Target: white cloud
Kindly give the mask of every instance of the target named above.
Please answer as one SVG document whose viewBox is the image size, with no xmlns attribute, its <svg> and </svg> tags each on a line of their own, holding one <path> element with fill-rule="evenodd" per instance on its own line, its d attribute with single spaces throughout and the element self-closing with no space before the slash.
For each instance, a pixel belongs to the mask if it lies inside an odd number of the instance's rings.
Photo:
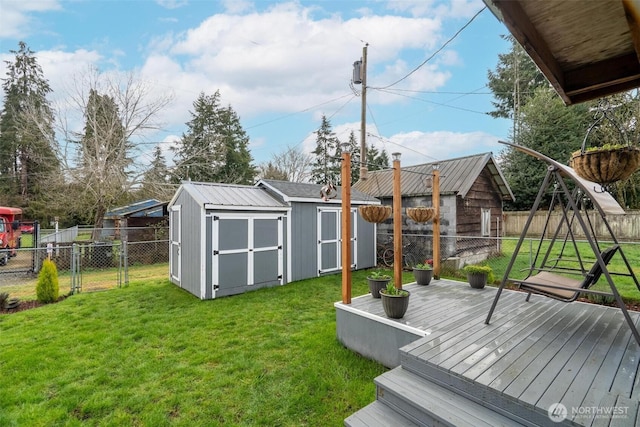
<svg viewBox="0 0 640 427">
<path fill-rule="evenodd" d="M 427 18 L 416 19 L 397 16 L 370 16 L 345 20 L 336 15 L 319 19 L 313 19 L 313 8 L 304 7 L 296 3 L 283 3 L 274 6 L 262 13 L 253 12 L 243 15 L 216 14 L 206 19 L 197 27 L 180 34 L 169 34 L 154 41 L 152 47 L 154 51 L 143 68 L 150 68 L 149 63 L 163 57 L 165 61 L 173 62 L 175 57 L 183 61 L 182 75 L 189 75 L 187 79 L 175 74 L 167 75 L 172 87 L 188 93 L 212 92 L 219 88 L 223 96 L 244 118 L 265 112 L 294 112 L 348 94 L 353 62 L 361 56 L 363 40 L 369 42 L 370 82 L 390 82 L 398 79 L 409 71 L 410 66 L 398 60 L 403 51 L 411 50 L 421 54 L 426 40 L 434 45 L 440 26 L 439 22 Z M 447 81 L 450 73 L 442 72 L 436 64 L 420 70 L 407 81 L 413 89 L 436 89 Z"/>
<path fill-rule="evenodd" d="M 58 0 L 41 0 L 35 1 L 13 0 L 2 0 L 2 4 L 0 10 L 0 39 L 5 38 L 25 39 L 35 28 L 41 26 L 35 15 L 35 13 L 62 9 Z"/>
<path fill-rule="evenodd" d="M 162 7 L 168 9 L 175 9 L 180 8 L 187 5 L 188 4 L 188 0 L 156 0 L 156 3 Z"/>
</svg>

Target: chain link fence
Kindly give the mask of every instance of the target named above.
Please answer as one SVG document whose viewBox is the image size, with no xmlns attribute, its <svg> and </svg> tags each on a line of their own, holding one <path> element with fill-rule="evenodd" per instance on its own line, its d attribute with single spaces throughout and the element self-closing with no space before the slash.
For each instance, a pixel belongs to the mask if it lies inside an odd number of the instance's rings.
<svg viewBox="0 0 640 427">
<path fill-rule="evenodd" d="M 48 258 L 55 262 L 58 271 L 60 294 L 103 290 L 127 285 L 130 280 L 165 278 L 169 275 L 169 254 L 168 227 L 138 227 L 126 229 L 103 229 L 98 233 L 91 229 L 80 229 L 76 228 L 56 232 L 42 229 L 40 238 L 23 234 L 23 241 L 28 244 L 18 250 L 16 256 L 10 259 L 7 265 L 0 267 L 0 292 L 8 292 L 13 296 L 27 298 L 35 294 L 35 286 L 43 261 Z M 99 240 L 91 241 L 93 236 L 99 236 Z M 29 242 L 30 238 L 36 239 L 36 242 Z"/>
</svg>

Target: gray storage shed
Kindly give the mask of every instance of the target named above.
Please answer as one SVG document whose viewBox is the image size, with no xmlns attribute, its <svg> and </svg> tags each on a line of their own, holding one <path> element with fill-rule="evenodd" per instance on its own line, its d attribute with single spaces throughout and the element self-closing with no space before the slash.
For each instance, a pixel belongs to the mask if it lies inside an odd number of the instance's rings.
<svg viewBox="0 0 640 427">
<path fill-rule="evenodd" d="M 169 204 L 170 232 L 170 280 L 201 299 L 208 299 L 242 293 L 252 289 L 283 284 L 341 270 L 340 230 L 341 226 L 341 202 L 338 196 L 327 201 L 321 201 L 320 185 L 264 180 L 253 186 L 188 182 L 182 184 Z M 366 223 L 357 213 L 358 204 L 379 204 L 378 200 L 359 192 L 352 193 L 352 269 L 375 267 L 375 224 Z"/>
</svg>

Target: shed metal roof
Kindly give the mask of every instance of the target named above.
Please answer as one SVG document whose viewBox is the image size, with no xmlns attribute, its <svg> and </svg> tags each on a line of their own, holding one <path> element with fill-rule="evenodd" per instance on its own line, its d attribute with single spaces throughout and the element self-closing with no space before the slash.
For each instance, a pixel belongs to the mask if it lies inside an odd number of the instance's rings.
<svg viewBox="0 0 640 427">
<path fill-rule="evenodd" d="M 567 104 L 577 103 L 640 87 L 640 0 L 560 1 L 556 0 L 483 0 L 523 47 Z"/>
<path fill-rule="evenodd" d="M 483 169 L 487 167 L 490 172 L 503 200 L 516 200 L 512 192 L 491 153 L 482 154 L 411 166 L 401 167 L 401 191 L 403 196 L 416 196 L 431 195 L 432 190 L 431 185 L 432 173 L 434 165 L 438 164 L 440 172 L 440 194 L 445 195 L 457 194 L 464 198 Z M 380 198 L 393 197 L 393 169 L 378 171 L 369 171 L 369 176 L 367 180 L 360 180 L 353 187 L 358 190 Z"/>
<path fill-rule="evenodd" d="M 262 189 L 254 186 L 216 183 L 188 182 L 184 182 L 171 203 L 172 205 L 180 191 L 187 191 L 197 203 L 208 209 L 215 208 L 229 210 L 263 210 L 267 209 L 280 210 L 287 210 L 287 206 L 270 195 Z"/>
<path fill-rule="evenodd" d="M 321 202 L 321 192 L 323 185 L 307 183 L 299 183 L 276 180 L 266 180 L 262 179 L 255 186 L 265 187 L 277 193 L 287 202 L 293 201 L 298 202 Z M 351 202 L 363 204 L 379 204 L 379 201 L 370 195 L 352 188 L 351 193 Z M 341 202 L 341 186 L 336 187 L 337 194 L 335 198 L 328 201 L 330 202 Z"/>
<path fill-rule="evenodd" d="M 141 217 L 142 216 L 163 216 L 163 205 L 166 205 L 166 202 L 162 202 L 156 199 L 149 199 L 130 204 L 125 206 L 115 208 L 110 210 L 105 214 L 105 218 L 115 218 L 131 216 Z"/>
</svg>

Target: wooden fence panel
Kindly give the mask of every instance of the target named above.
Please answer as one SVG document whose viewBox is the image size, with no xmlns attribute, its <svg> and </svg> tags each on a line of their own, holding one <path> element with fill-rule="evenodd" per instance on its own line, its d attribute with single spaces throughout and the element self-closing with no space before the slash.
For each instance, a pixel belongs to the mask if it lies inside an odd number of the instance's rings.
<svg viewBox="0 0 640 427">
<path fill-rule="evenodd" d="M 623 241 L 640 241 L 640 210 L 632 210 L 623 215 L 608 215 L 607 219 L 612 230 L 617 239 Z M 503 223 L 504 235 L 509 236 L 519 236 L 521 232 L 524 228 L 529 214 L 527 211 L 518 211 L 514 212 L 505 212 Z M 547 211 L 540 211 L 535 214 L 527 234 L 527 237 L 540 236 L 543 231 L 547 215 Z M 605 239 L 609 238 L 609 234 L 600 216 L 594 211 L 590 211 L 589 216 L 599 239 Z M 552 212 L 547 228 L 545 237 L 551 237 L 562 220 L 562 212 Z M 577 238 L 584 238 L 585 236 L 576 220 L 572 228 Z M 562 227 L 561 236 L 566 235 L 566 224 Z"/>
</svg>

